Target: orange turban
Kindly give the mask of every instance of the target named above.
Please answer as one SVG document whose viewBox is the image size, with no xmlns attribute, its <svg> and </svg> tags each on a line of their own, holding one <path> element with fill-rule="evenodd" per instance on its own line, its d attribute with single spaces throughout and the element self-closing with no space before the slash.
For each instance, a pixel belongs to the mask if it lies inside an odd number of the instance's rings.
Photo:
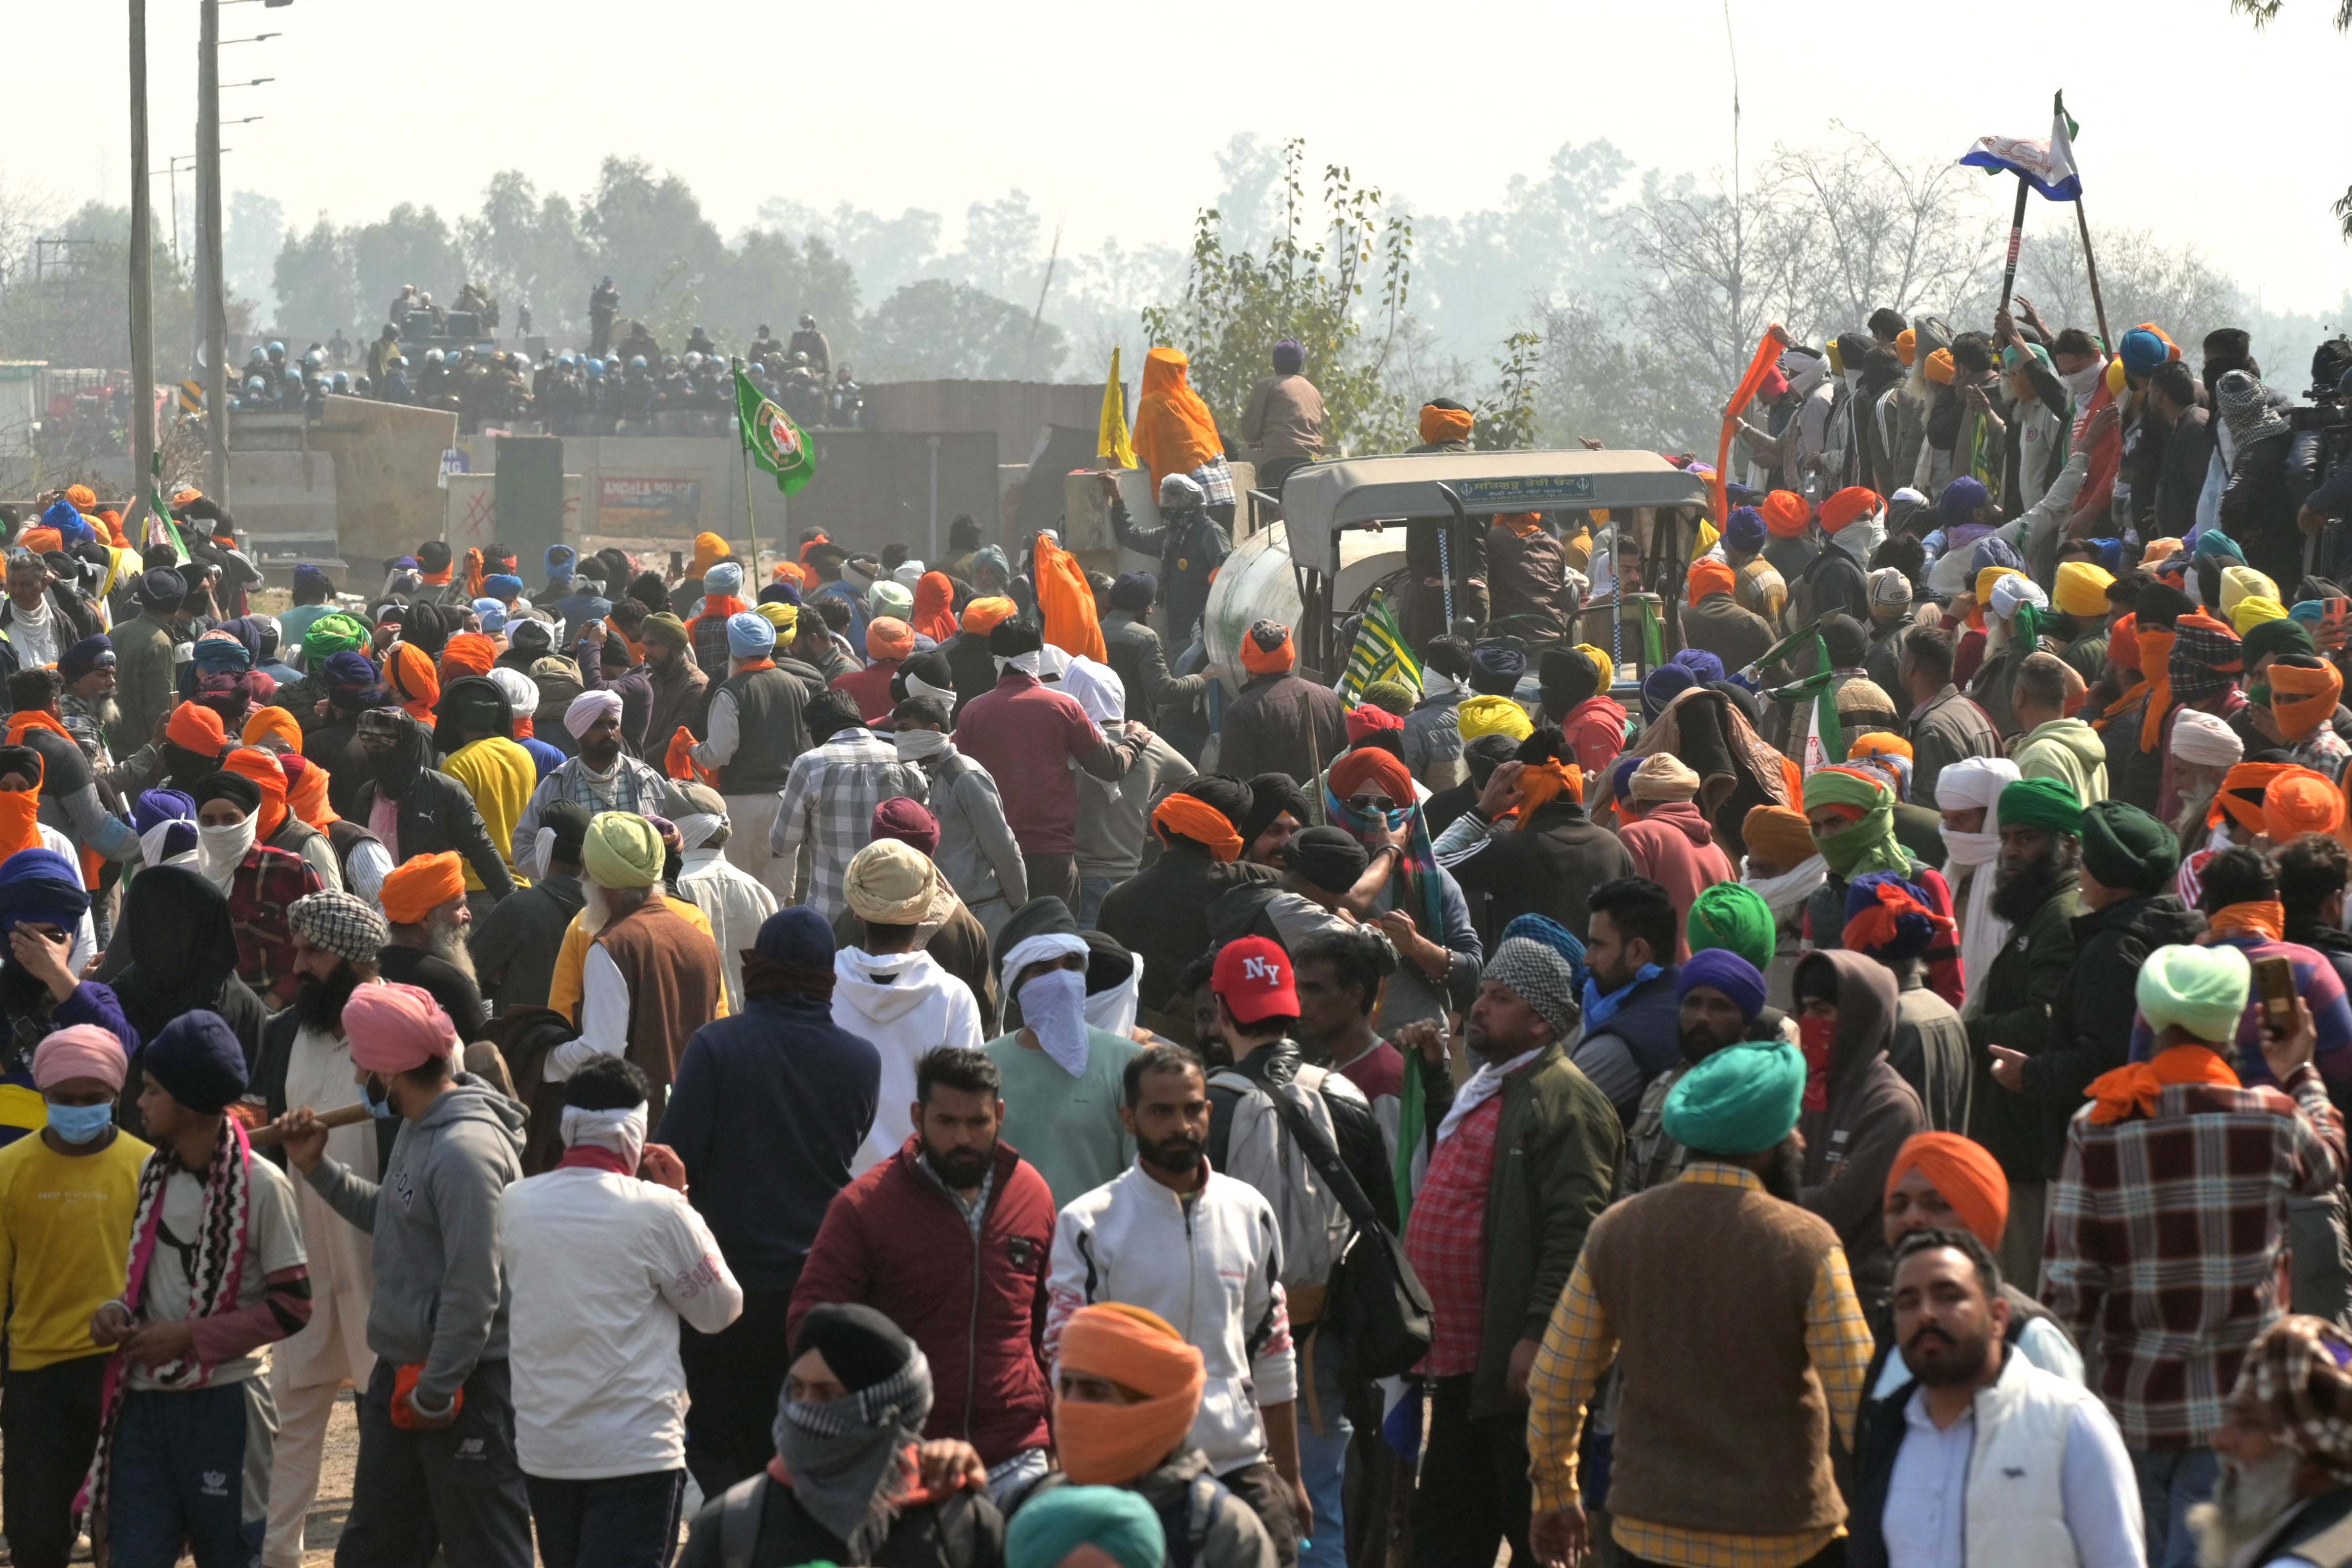
<svg viewBox="0 0 2352 1568">
<path fill-rule="evenodd" d="M 2346 823 L 2346 801 L 2343 792 L 2323 773 L 2300 766 L 2290 768 L 2271 782 L 2264 795 L 2264 833 L 2278 847 L 2305 833 L 2334 837 Z"/>
<path fill-rule="evenodd" d="M 1296 663 L 1296 649 L 1289 629 L 1273 622 L 1261 620 L 1251 626 L 1240 639 L 1240 658 L 1245 671 L 1254 676 L 1282 673 L 1290 670 Z"/>
<path fill-rule="evenodd" d="M 1956 1133 L 1937 1131 L 1915 1134 L 1900 1147 L 1889 1169 L 1885 1190 L 1889 1194 L 1911 1170 L 1920 1171 L 1967 1227 L 1988 1248 L 1999 1248 L 2011 1205 L 2009 1185 L 1996 1158 L 1981 1145 Z"/>
<path fill-rule="evenodd" d="M 1515 807 L 1518 815 L 1518 831 L 1525 831 L 1531 826 L 1534 814 L 1543 806 L 1560 797 L 1580 805 L 1584 794 L 1583 770 L 1575 763 L 1563 764 L 1555 758 L 1527 765 L 1517 779 Z"/>
<path fill-rule="evenodd" d="M 706 531 L 697 535 L 694 543 L 694 551 L 688 575 L 698 580 L 706 574 L 711 567 L 732 552 L 728 542 L 715 533 Z"/>
<path fill-rule="evenodd" d="M 241 738 L 246 746 L 260 747 L 267 739 L 282 742 L 282 750 L 298 753 L 302 750 L 303 734 L 294 715 L 282 707 L 266 706 L 257 710 L 247 721 Z"/>
<path fill-rule="evenodd" d="M 2111 664 L 2137 673 L 2142 669 L 2136 614 L 2122 616 L 2111 628 L 2108 649 L 2108 658 Z"/>
<path fill-rule="evenodd" d="M 1776 489 L 1768 495 L 1761 510 L 1769 532 L 1776 537 L 1793 538 L 1801 534 L 1810 518 L 1811 509 L 1804 498 L 1794 492 Z"/>
<path fill-rule="evenodd" d="M 1789 807 L 1761 805 L 1752 807 L 1742 822 L 1742 837 L 1752 850 L 1763 853 L 1769 862 L 1785 871 L 1793 869 L 1820 852 L 1804 813 Z"/>
<path fill-rule="evenodd" d="M 873 660 L 905 660 L 914 654 L 914 635 L 912 627 L 905 621 L 890 616 L 877 616 L 869 622 L 866 636 L 866 657 Z"/>
<path fill-rule="evenodd" d="M 1707 595 L 1717 593 L 1729 594 L 1735 592 L 1737 580 L 1732 569 L 1722 562 L 1708 557 L 1694 563 L 1689 570 L 1687 580 L 1687 596 L 1689 605 L 1696 605 Z"/>
<path fill-rule="evenodd" d="M 805 589 L 807 585 L 807 573 L 800 564 L 790 562 L 779 562 L 773 569 L 772 574 L 774 581 L 790 584 L 797 589 Z"/>
<path fill-rule="evenodd" d="M 410 858 L 384 878 L 381 888 L 382 904 L 387 917 L 396 924 L 422 924 L 433 910 L 464 894 L 463 859 L 456 850 Z"/>
<path fill-rule="evenodd" d="M 983 637 L 998 625 L 1017 614 L 1017 605 L 1009 597 L 992 596 L 974 599 L 968 603 L 963 612 L 961 624 L 963 632 Z"/>
<path fill-rule="evenodd" d="M 933 571 L 923 574 L 915 587 L 911 613 L 911 626 L 915 632 L 941 644 L 956 635 L 957 624 L 952 609 L 954 589 L 952 581 L 943 572 Z"/>
<path fill-rule="evenodd" d="M 94 491 L 89 486 L 76 484 L 68 488 L 65 493 L 65 499 L 79 510 L 87 512 L 96 509 L 97 500 Z"/>
<path fill-rule="evenodd" d="M 1825 531 L 1834 535 L 1850 524 L 1879 510 L 1883 504 L 1877 493 L 1864 487 L 1853 486 L 1843 489 L 1832 495 L 1821 507 L 1821 521 Z"/>
<path fill-rule="evenodd" d="M 245 778 L 256 784 L 263 796 L 256 819 L 257 843 L 266 843 L 283 825 L 288 815 L 287 780 L 275 753 L 253 747 L 241 747 L 230 752 L 223 763 L 224 770 Z"/>
<path fill-rule="evenodd" d="M 1430 404 L 1419 409 L 1418 428 L 1423 444 L 1434 446 L 1444 442 L 1469 439 L 1474 423 L 1474 414 L 1469 410 L 1442 408 Z"/>
<path fill-rule="evenodd" d="M 1184 1444 L 1195 1420 L 1205 1383 L 1203 1357 L 1167 1322 L 1144 1308 L 1106 1301 L 1081 1308 L 1066 1323 L 1059 1344 L 1059 1364 L 1064 1370 L 1107 1380 L 1145 1397 L 1124 1405 L 1056 1399 L 1054 1421 L 1060 1459 L 1072 1482 L 1083 1485 L 1125 1485 L 1153 1470 Z"/>
<path fill-rule="evenodd" d="M 2332 717 L 2344 686 L 2341 674 L 2332 663 L 2318 661 L 2316 668 L 2274 659 L 2266 671 L 2272 696 L 2271 710 L 2286 742 L 2297 745 Z"/>
<path fill-rule="evenodd" d="M 1895 338 L 1895 350 L 1900 362 L 1906 369 L 1915 363 L 1916 350 L 1916 334 L 1915 330 L 1906 328 Z"/>
<path fill-rule="evenodd" d="M 23 548 L 36 554 L 44 554 L 61 550 L 63 546 L 62 534 L 57 528 L 37 525 L 25 531 L 19 541 Z"/>
<path fill-rule="evenodd" d="M 398 699 L 402 710 L 428 726 L 433 721 L 433 710 L 439 699 L 440 684 L 431 658 L 411 643 L 396 642 L 389 648 L 383 667 L 387 685 Z"/>
<path fill-rule="evenodd" d="M 1938 348 L 1930 354 L 1925 374 L 1927 380 L 1939 384 L 1950 384 L 1954 379 L 1956 366 L 1948 348 Z"/>
<path fill-rule="evenodd" d="M 2207 818 L 2208 826 L 2220 826 L 2226 816 L 2254 835 L 2267 833 L 2266 794 L 2273 781 L 2296 770 L 2292 764 L 2242 762 L 2231 766 L 2225 774 Z"/>
<path fill-rule="evenodd" d="M 171 743 L 199 755 L 216 758 L 226 745 L 226 729 L 219 714 L 194 702 L 185 702 L 173 710 L 166 728 L 166 738 Z"/>
<path fill-rule="evenodd" d="M 286 775 L 288 805 L 298 819 L 323 832 L 331 824 L 341 820 L 328 799 L 329 775 L 324 768 L 298 754 L 289 752 L 279 757 L 279 763 Z"/>
<path fill-rule="evenodd" d="M 1890 732 L 1874 731 L 1858 736 L 1850 747 L 1847 760 L 1851 761 L 1876 755 L 1894 755 L 1916 761 L 1914 742 Z"/>
<path fill-rule="evenodd" d="M 1169 795 L 1153 812 L 1152 820 L 1164 837 L 1180 837 L 1202 845 L 1216 861 L 1228 863 L 1236 860 L 1245 846 L 1231 820 L 1214 806 L 1195 795 L 1179 793 Z"/>
<path fill-rule="evenodd" d="M 1534 511 L 1518 513 L 1497 514 L 1495 519 L 1496 522 L 1507 528 L 1520 538 L 1529 538 L 1541 531 L 1541 513 Z"/>
<path fill-rule="evenodd" d="M 450 637 L 441 655 L 438 675 L 440 680 L 446 681 L 466 675 L 487 677 L 494 667 L 498 652 L 497 645 L 485 634 L 466 631 Z"/>
<path fill-rule="evenodd" d="M 1352 750 L 1335 762 L 1329 772 L 1330 792 L 1344 802 L 1370 786 L 1401 808 L 1413 805 L 1416 798 L 1411 776 L 1402 760 L 1395 753 L 1381 749 Z"/>
</svg>

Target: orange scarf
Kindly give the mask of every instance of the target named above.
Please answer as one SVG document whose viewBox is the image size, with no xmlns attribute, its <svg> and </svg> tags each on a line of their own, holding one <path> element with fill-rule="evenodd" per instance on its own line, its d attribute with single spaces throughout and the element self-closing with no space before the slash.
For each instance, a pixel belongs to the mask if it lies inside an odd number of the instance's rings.
<svg viewBox="0 0 2352 1568">
<path fill-rule="evenodd" d="M 1213 806 L 1193 795 L 1178 794 L 1168 796 L 1152 813 L 1152 823 L 1166 836 L 1181 837 L 1204 846 L 1217 862 L 1229 863 L 1238 859 L 1245 845 L 1229 819 Z"/>
<path fill-rule="evenodd" d="M 2163 1089 L 2175 1085 L 2205 1084 L 2232 1088 L 2242 1087 L 2239 1075 L 2221 1056 L 2204 1045 L 2191 1043 L 2172 1047 L 2155 1055 L 2150 1060 L 2116 1068 L 2096 1078 L 2086 1087 L 2086 1096 L 2094 1101 L 2089 1119 L 2093 1124 L 2105 1125 L 2119 1122 L 2134 1113 L 2153 1114 Z"/>
<path fill-rule="evenodd" d="M 2261 835 L 2267 830 L 2267 791 L 2273 782 L 2294 770 L 2294 763 L 2239 763 L 2227 771 L 2206 818 L 2208 827 L 2218 827 L 2223 823 L 2225 813 L 2252 833 Z"/>
<path fill-rule="evenodd" d="M 485 597 L 486 565 L 483 552 L 478 548 L 468 548 L 465 553 L 466 592 L 468 601 Z"/>
<path fill-rule="evenodd" d="M 2175 630 L 2140 626 L 2137 636 L 2148 703 L 2141 720 L 2140 752 L 2155 752 L 2164 737 L 2164 729 L 2174 707 L 2168 662 L 2177 637 Z"/>
<path fill-rule="evenodd" d="M 691 748 L 696 742 L 690 731 L 683 725 L 676 730 L 667 748 L 664 761 L 666 775 L 675 780 L 703 783 L 716 787 L 717 779 L 715 774 L 694 761 L 691 755 Z M 772 660 L 767 666 L 772 668 Z"/>
<path fill-rule="evenodd" d="M 1573 803 L 1581 804 L 1583 797 L 1583 780 L 1580 767 L 1553 759 L 1527 765 L 1517 779 L 1516 805 L 1519 831 L 1527 830 L 1537 809 L 1563 795 Z"/>
<path fill-rule="evenodd" d="M 2219 937 L 2239 934 L 2250 934 L 2275 942 L 2284 942 L 2284 903 L 2275 900 L 2234 903 L 2216 911 L 2209 918 L 2209 937 Z"/>
<path fill-rule="evenodd" d="M 289 784 L 287 796 L 288 805 L 298 819 L 315 829 L 324 831 L 330 825 L 341 820 L 331 804 L 328 793 L 329 776 L 323 768 L 314 764 L 302 769 L 298 782 Z"/>
<path fill-rule="evenodd" d="M 43 842 L 38 831 L 37 817 L 40 794 L 37 790 L 0 792 L 0 859 L 23 849 L 43 847 Z"/>
<path fill-rule="evenodd" d="M 47 730 L 72 743 L 72 737 L 58 719 L 43 710 L 17 711 L 11 717 L 5 737 L 5 743 L 14 746 L 25 744 L 25 734 L 35 729 Z"/>
<path fill-rule="evenodd" d="M 447 585 L 453 581 L 455 569 L 454 563 L 450 566 L 443 568 L 436 573 L 421 573 L 421 581 L 425 585 L 438 586 Z"/>
</svg>

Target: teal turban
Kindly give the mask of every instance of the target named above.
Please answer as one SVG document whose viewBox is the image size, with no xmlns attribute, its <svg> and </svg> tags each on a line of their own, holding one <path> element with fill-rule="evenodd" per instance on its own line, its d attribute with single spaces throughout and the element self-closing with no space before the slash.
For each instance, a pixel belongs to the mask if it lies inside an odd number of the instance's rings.
<svg viewBox="0 0 2352 1568">
<path fill-rule="evenodd" d="M 1109 1555 L 1123 1568 L 1160 1568 L 1166 1554 L 1164 1531 L 1153 1507 L 1136 1492 L 1114 1487 L 1062 1485 L 1031 1497 L 1015 1516 L 1009 1530 L 1004 1551 L 1007 1568 L 1053 1568 L 1077 1547 L 1092 1544 Z"/>
<path fill-rule="evenodd" d="M 1692 952 L 1713 949 L 1726 950 L 1742 958 L 1760 971 L 1769 968 L 1777 948 L 1777 925 L 1768 902 L 1751 889 L 1737 881 L 1712 885 L 1696 896 L 1687 917 L 1687 934 Z"/>
<path fill-rule="evenodd" d="M 2158 1033 L 2179 1024 L 2199 1040 L 2217 1044 L 2233 1039 L 2247 1002 L 2251 982 L 2251 965 L 2243 952 L 2232 945 L 2172 946 L 2156 950 L 2142 965 L 2136 984 L 2136 1002 L 2152 1032 Z"/>
<path fill-rule="evenodd" d="M 1997 819 L 2002 826 L 2032 827 L 2053 835 L 2079 836 L 2082 830 L 2083 805 L 2073 788 L 2062 781 L 2048 778 L 2021 779 L 2004 787 L 1998 800 Z"/>
<path fill-rule="evenodd" d="M 1685 1072 L 1669 1092 L 1662 1115 L 1665 1132 L 1690 1151 L 1738 1156 L 1758 1153 L 1778 1146 L 1796 1126 L 1806 1078 L 1803 1054 L 1784 1041 L 1738 1043 L 1718 1050 Z"/>
</svg>

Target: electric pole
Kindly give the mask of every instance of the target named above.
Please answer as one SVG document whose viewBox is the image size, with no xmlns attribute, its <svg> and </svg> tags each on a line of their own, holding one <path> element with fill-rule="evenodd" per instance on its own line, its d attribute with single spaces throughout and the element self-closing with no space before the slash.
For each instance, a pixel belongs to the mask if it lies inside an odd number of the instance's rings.
<svg viewBox="0 0 2352 1568">
<path fill-rule="evenodd" d="M 133 501 L 125 510 L 136 531 L 145 509 L 142 503 L 150 489 L 155 442 L 153 339 L 152 319 L 152 201 L 148 163 L 147 64 L 145 0 L 129 0 L 131 180 L 131 189 L 128 313 L 132 384 L 131 429 Z"/>
<path fill-rule="evenodd" d="M 202 0 L 199 54 L 197 175 L 198 186 L 197 303 L 202 323 L 206 434 L 210 451 L 206 492 L 220 505 L 230 502 L 226 452 L 227 399 L 226 364 L 226 317 L 222 274 L 222 202 L 218 58 L 220 0 Z"/>
</svg>

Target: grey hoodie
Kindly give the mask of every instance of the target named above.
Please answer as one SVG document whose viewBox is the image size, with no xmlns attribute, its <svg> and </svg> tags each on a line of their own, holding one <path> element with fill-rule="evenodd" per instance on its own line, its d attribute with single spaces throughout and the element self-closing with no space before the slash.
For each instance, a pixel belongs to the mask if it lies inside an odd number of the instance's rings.
<svg viewBox="0 0 2352 1568">
<path fill-rule="evenodd" d="M 499 1267 L 499 1213 L 503 1189 L 520 1180 L 525 1112 L 482 1079 L 462 1071 L 420 1120 L 401 1123 L 383 1184 L 369 1182 L 331 1159 L 323 1159 L 307 1177 L 313 1188 L 342 1218 L 373 1235 L 374 1286 L 366 1329 L 370 1349 L 396 1366 L 424 1363 L 416 1388 L 424 1405 L 445 1406 L 481 1361 L 508 1355 L 508 1289 Z"/>
<path fill-rule="evenodd" d="M 1798 1124 L 1805 1142 L 1801 1205 L 1836 1227 L 1846 1253 L 1857 1294 L 1865 1309 L 1874 1310 L 1885 1300 L 1891 1283 L 1891 1256 L 1884 1237 L 1882 1209 L 1887 1173 L 1903 1142 L 1927 1126 L 1920 1098 L 1887 1059 L 1899 1014 L 1897 984 L 1892 971 L 1859 952 L 1823 949 L 1801 959 L 1795 983 L 1800 997 L 1806 993 L 1809 967 L 1824 963 L 1835 971 L 1838 1018 L 1827 1064 L 1824 1109 L 1802 1111 Z"/>
</svg>

